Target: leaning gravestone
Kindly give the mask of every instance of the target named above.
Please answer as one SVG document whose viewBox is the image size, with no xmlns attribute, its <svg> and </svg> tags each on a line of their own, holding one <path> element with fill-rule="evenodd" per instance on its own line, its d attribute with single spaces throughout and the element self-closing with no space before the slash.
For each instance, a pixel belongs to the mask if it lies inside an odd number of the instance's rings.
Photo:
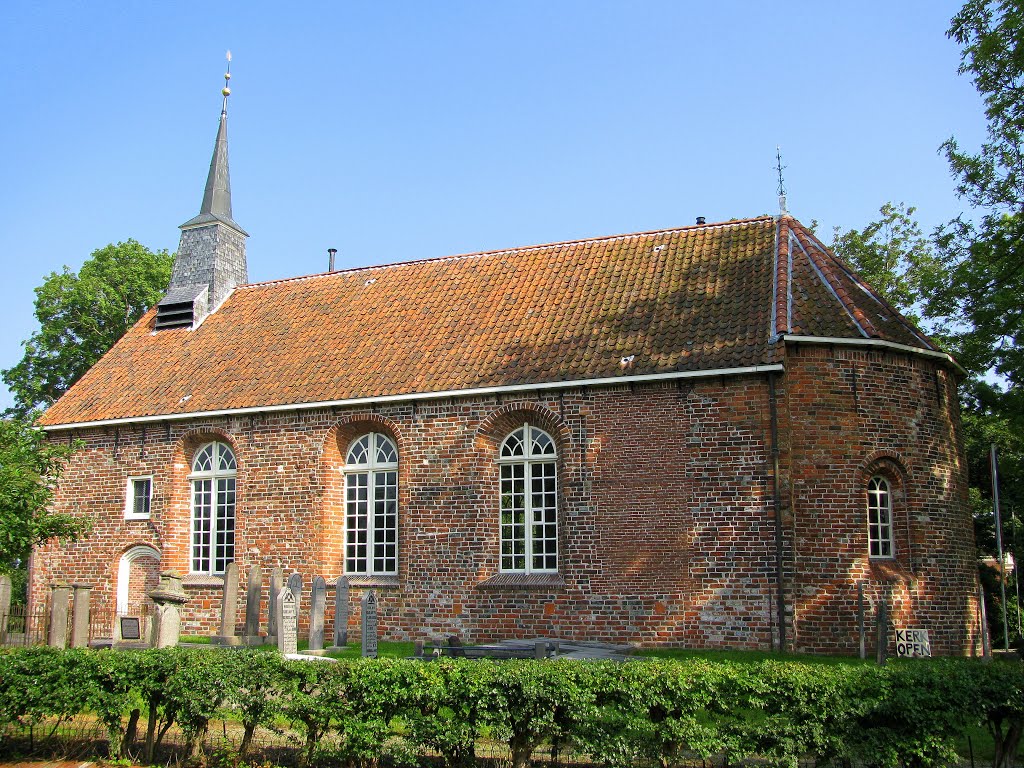
<svg viewBox="0 0 1024 768">
<path fill-rule="evenodd" d="M 276 598 L 279 629 L 277 641 L 279 651 L 283 654 L 295 654 L 297 650 L 297 606 L 294 593 L 286 587 L 281 590 Z"/>
<path fill-rule="evenodd" d="M 312 586 L 309 634 L 309 651 L 322 651 L 324 646 L 324 618 L 326 603 L 326 582 L 322 576 L 315 576 Z"/>
<path fill-rule="evenodd" d="M 221 645 L 238 645 L 240 641 L 236 634 L 236 630 L 238 607 L 238 567 L 236 563 L 232 562 L 226 566 L 223 579 L 223 585 L 221 605 L 221 615 L 219 635 L 213 638 L 213 643 Z"/>
<path fill-rule="evenodd" d="M 283 584 L 283 570 L 278 567 L 271 570 L 268 605 L 268 635 L 271 639 L 271 642 L 275 642 L 278 634 L 277 607 L 277 596 L 282 588 Z"/>
<path fill-rule="evenodd" d="M 248 576 L 246 606 L 245 631 L 244 641 L 248 645 L 257 645 L 262 641 L 259 634 L 262 594 L 262 572 L 259 566 L 254 564 L 250 567 Z"/>
<path fill-rule="evenodd" d="M 336 579 L 334 625 L 334 644 L 331 650 L 339 650 L 347 646 L 348 640 L 349 596 L 349 585 L 348 578 L 343 575 Z"/>
<path fill-rule="evenodd" d="M 376 658 L 378 654 L 378 602 L 375 592 L 371 588 L 361 599 L 361 611 L 362 615 L 361 628 L 362 656 Z"/>
</svg>

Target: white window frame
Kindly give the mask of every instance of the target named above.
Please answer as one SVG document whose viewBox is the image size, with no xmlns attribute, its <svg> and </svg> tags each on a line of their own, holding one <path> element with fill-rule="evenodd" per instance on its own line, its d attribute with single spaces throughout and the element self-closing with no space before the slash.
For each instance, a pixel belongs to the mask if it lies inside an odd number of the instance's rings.
<svg viewBox="0 0 1024 768">
<path fill-rule="evenodd" d="M 399 573 L 399 519 L 398 486 L 399 457 L 397 442 L 384 433 L 368 432 L 353 439 L 346 450 L 346 463 L 343 468 L 344 476 L 344 515 L 345 525 L 342 569 L 347 575 L 370 576 L 393 576 Z M 356 517 L 365 517 L 366 534 L 365 553 L 360 557 L 357 549 L 363 544 L 354 539 L 356 533 L 350 526 L 350 520 Z M 357 444 L 368 438 L 365 462 L 350 462 Z M 379 454 L 384 440 L 389 445 L 395 461 L 381 460 Z M 365 477 L 366 499 L 351 498 L 354 490 L 358 497 L 359 479 Z M 376 567 L 379 561 L 393 561 L 393 566 Z M 365 513 L 359 514 L 358 507 L 359 502 L 365 502 Z M 389 514 L 386 507 L 390 501 L 394 504 L 393 514 Z M 377 517 L 384 517 L 383 527 L 376 524 Z M 378 547 L 383 548 L 383 554 L 377 556 Z M 393 518 L 393 525 L 388 525 L 388 517 Z M 393 541 L 388 541 L 388 533 L 393 534 Z M 358 561 L 363 561 L 363 567 L 359 567 Z M 383 513 L 377 514 L 382 507 Z M 393 554 L 388 554 L 389 547 Z"/>
<path fill-rule="evenodd" d="M 237 457 L 232 446 L 223 441 L 211 441 L 200 446 L 193 455 L 191 462 L 192 471 L 188 477 L 190 498 L 189 572 L 195 574 L 218 575 L 223 573 L 227 565 L 235 559 L 235 543 L 234 538 L 237 528 Z M 197 483 L 210 482 L 209 539 L 206 543 L 196 542 L 196 507 Z M 230 481 L 231 511 L 230 517 L 220 515 L 220 504 L 217 497 L 221 492 L 220 481 L 225 481 L 225 495 L 227 491 L 227 481 Z M 195 461 L 210 446 L 214 446 L 210 470 L 195 470 Z M 218 534 L 231 533 L 230 556 L 218 556 Z M 234 469 L 219 469 L 221 453 L 224 448 L 230 453 Z M 197 561 L 208 561 L 208 568 L 196 568 Z M 206 549 L 205 556 L 200 549 Z M 225 524 L 230 520 L 230 528 Z M 217 565 L 225 566 L 218 570 Z"/>
<path fill-rule="evenodd" d="M 524 422 L 523 426 L 509 433 L 501 443 L 498 450 L 499 480 L 499 570 L 503 573 L 557 573 L 559 568 L 558 481 L 558 455 L 556 442 L 548 432 Z M 522 511 L 524 532 L 521 540 L 514 536 L 516 507 L 510 508 L 505 504 L 512 493 L 506 484 L 515 482 L 514 472 L 517 467 L 522 467 Z M 552 503 L 535 506 L 533 487 L 535 481 L 550 480 L 550 486 L 542 489 L 541 494 L 551 499 Z M 514 436 L 518 440 L 522 433 L 521 454 L 510 448 L 510 441 Z M 538 544 L 542 549 L 546 543 L 553 551 L 536 552 Z M 538 537 L 533 534 L 537 525 L 542 526 L 542 535 Z M 524 567 L 516 567 L 514 560 L 523 557 Z M 537 556 L 545 560 L 543 566 L 535 563 Z M 523 549 L 521 553 L 516 551 L 516 544 L 521 542 Z M 546 447 L 541 451 L 535 451 L 538 442 Z M 512 515 L 512 522 L 506 522 L 506 511 Z M 553 536 L 548 534 L 547 526 L 554 526 Z M 511 543 L 512 551 L 507 553 L 506 543 Z M 551 452 L 543 452 L 549 446 Z M 539 513 L 541 520 L 535 519 Z"/>
<path fill-rule="evenodd" d="M 869 559 L 890 560 L 895 558 L 895 543 L 893 513 L 893 497 L 891 481 L 883 475 L 874 475 L 869 480 L 866 489 L 866 500 L 868 547 Z"/>
<path fill-rule="evenodd" d="M 128 520 L 148 520 L 151 516 L 151 512 L 153 493 L 153 475 L 139 475 L 127 477 L 125 497 L 124 518 Z M 138 512 L 135 507 L 135 483 L 144 481 L 148 483 L 148 493 L 146 506 L 147 511 L 143 513 Z"/>
</svg>

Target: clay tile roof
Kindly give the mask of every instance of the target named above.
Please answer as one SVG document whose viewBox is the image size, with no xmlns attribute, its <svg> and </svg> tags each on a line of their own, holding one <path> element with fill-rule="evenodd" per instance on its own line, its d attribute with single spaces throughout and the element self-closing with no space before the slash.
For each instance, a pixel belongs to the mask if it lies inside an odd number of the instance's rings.
<svg viewBox="0 0 1024 768">
<path fill-rule="evenodd" d="M 386 265 L 241 286 L 197 328 L 153 331 L 155 313 L 152 309 L 40 419 L 48 426 L 111 420 L 531 384 L 746 367 L 778 361 L 779 334 L 885 339 L 930 350 L 929 342 L 880 299 L 793 218 L 760 218 Z"/>
</svg>

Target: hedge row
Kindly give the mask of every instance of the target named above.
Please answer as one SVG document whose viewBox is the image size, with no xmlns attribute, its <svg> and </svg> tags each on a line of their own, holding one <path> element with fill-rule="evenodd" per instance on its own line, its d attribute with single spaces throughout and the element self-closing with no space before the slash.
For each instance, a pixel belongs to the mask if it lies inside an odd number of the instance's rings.
<svg viewBox="0 0 1024 768">
<path fill-rule="evenodd" d="M 526 765 L 541 744 L 585 753 L 596 764 L 611 766 L 672 765 L 695 759 L 734 762 L 754 757 L 773 765 L 794 765 L 799 758 L 883 766 L 939 765 L 954 756 L 953 743 L 969 724 L 985 724 L 996 738 L 996 767 L 1012 765 L 1024 718 L 1024 669 L 1018 664 L 985 664 L 964 660 L 929 660 L 881 667 L 780 662 L 640 661 L 625 664 L 563 661 L 359 660 L 324 663 L 287 661 L 274 653 L 244 650 L 58 651 L 42 648 L 0 652 L 0 734 L 35 737 L 77 717 L 95 717 L 107 728 L 111 759 L 130 752 L 149 762 L 167 730 L 176 723 L 186 739 L 185 759 L 201 750 L 210 719 L 226 714 L 245 725 L 240 755 L 246 757 L 256 728 L 287 724 L 301 737 L 303 762 L 355 766 L 416 763 L 422 754 L 439 754 L 448 766 L 473 765 L 476 743 L 484 738 L 506 743 L 516 768 Z"/>
</svg>

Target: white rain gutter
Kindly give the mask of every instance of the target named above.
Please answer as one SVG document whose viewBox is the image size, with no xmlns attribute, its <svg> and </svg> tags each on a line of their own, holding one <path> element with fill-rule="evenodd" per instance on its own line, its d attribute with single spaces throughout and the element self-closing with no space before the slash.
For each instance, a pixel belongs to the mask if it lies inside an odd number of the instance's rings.
<svg viewBox="0 0 1024 768">
<path fill-rule="evenodd" d="M 733 376 L 785 371 L 783 364 L 766 364 L 753 366 L 641 375 L 608 377 L 579 380 L 547 382 L 531 384 L 498 386 L 429 392 L 376 396 L 317 402 L 262 406 L 110 419 L 45 426 L 44 431 L 51 432 L 101 427 L 131 423 L 147 423 L 230 416 L 365 405 L 395 403 L 416 400 L 429 400 L 459 397 L 575 388 L 580 387 L 652 382 L 694 378 L 708 378 L 720 376 Z"/>
<path fill-rule="evenodd" d="M 836 337 L 829 337 L 807 336 L 792 334 L 782 334 L 779 338 L 787 342 L 826 345 L 842 345 L 860 347 L 868 347 L 888 349 L 918 356 L 942 360 L 952 365 L 963 375 L 968 375 L 966 370 L 961 367 L 952 356 L 947 353 L 935 350 L 928 350 L 917 347 L 879 339 L 859 339 Z"/>
</svg>

